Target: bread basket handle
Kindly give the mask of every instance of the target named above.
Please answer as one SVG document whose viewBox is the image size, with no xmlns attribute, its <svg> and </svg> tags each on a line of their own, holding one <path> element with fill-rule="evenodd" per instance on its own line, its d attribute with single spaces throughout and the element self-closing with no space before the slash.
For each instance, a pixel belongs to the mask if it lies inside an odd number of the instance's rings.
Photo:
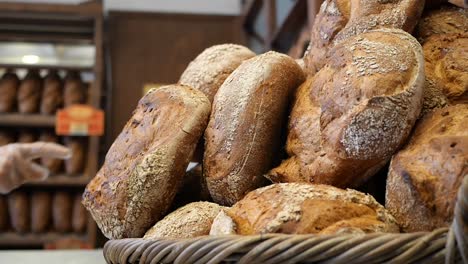
<svg viewBox="0 0 468 264">
<path fill-rule="evenodd" d="M 446 256 L 446 263 L 456 263 L 456 251 L 458 250 L 464 263 L 468 263 L 468 175 L 466 175 L 463 180 L 462 184 L 458 192 L 456 205 L 455 205 L 453 222 L 449 231 L 446 246 L 447 253 Z"/>
</svg>

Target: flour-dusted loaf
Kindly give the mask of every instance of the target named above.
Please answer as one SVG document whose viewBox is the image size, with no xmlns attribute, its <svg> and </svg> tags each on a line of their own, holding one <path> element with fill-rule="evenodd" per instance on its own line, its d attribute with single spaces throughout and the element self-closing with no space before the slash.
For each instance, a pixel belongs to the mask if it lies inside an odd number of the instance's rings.
<svg viewBox="0 0 468 264">
<path fill-rule="evenodd" d="M 316 185 L 301 183 L 284 183 L 272 185 L 252 191 L 232 207 L 222 212 L 214 219 L 210 235 L 232 234 L 249 235 L 271 233 L 303 234 L 365 233 L 380 232 L 400 232 L 395 220 L 372 196 L 350 189 L 344 190 L 326 185 Z"/>
<path fill-rule="evenodd" d="M 50 71 L 44 80 L 40 110 L 41 114 L 54 114 L 57 110 L 59 108 L 63 105 L 63 85 L 59 75 L 58 75 L 56 71 Z"/>
<path fill-rule="evenodd" d="M 45 191 L 36 191 L 31 194 L 31 231 L 35 233 L 46 232 L 51 222 L 52 214 L 52 193 Z"/>
<path fill-rule="evenodd" d="M 68 174 L 78 174 L 83 172 L 85 168 L 86 158 L 87 141 L 85 138 L 75 137 L 64 137 L 64 145 L 69 148 L 72 154 L 70 158 L 64 161 L 65 167 L 65 172 Z"/>
<path fill-rule="evenodd" d="M 82 195 L 80 194 L 76 194 L 78 195 L 74 195 L 73 201 L 72 218 L 72 226 L 73 232 L 78 233 L 84 233 L 86 230 L 87 223 L 88 219 L 87 216 L 87 212 L 83 205 L 82 206 L 81 199 Z"/>
<path fill-rule="evenodd" d="M 407 232 L 426 231 L 431 231 L 437 228 L 451 225 L 458 190 L 463 180 L 468 174 L 468 104 L 459 104 L 434 111 L 424 116 L 419 122 L 407 146 L 395 155 L 392 160 L 387 180 L 386 197 L 386 207 L 395 217 L 403 230 Z"/>
<path fill-rule="evenodd" d="M 63 95 L 64 105 L 66 107 L 76 104 L 81 104 L 86 103 L 86 94 L 87 96 L 86 88 L 81 79 L 80 73 L 75 71 L 71 71 L 67 73 L 65 78 Z"/>
<path fill-rule="evenodd" d="M 52 173 L 57 173 L 61 171 L 63 167 L 63 162 L 61 159 L 49 158 L 44 157 L 42 158 L 41 159 L 41 164 L 45 167 Z M 53 131 L 46 131 L 42 132 L 39 138 L 40 141 L 45 142 L 55 143 L 59 143 L 59 138 L 55 134 Z M 74 155 L 75 154 L 72 150 L 72 154 Z"/>
<path fill-rule="evenodd" d="M 263 175 L 271 168 L 280 148 L 282 128 L 288 112 L 289 101 L 297 87 L 304 79 L 303 71 L 293 59 L 285 55 L 274 52 L 268 52 L 246 61 L 229 76 L 219 90 L 215 97 L 209 124 L 205 133 L 205 150 L 203 168 L 209 191 L 214 201 L 223 205 L 232 205 L 243 197 L 246 193 L 259 187 L 264 183 Z"/>
<path fill-rule="evenodd" d="M 439 9 L 428 10 L 424 14 L 419 22 L 415 32 L 415 34 L 420 41 L 423 42 L 429 37 L 433 35 L 443 34 L 464 33 L 468 32 L 468 9 L 459 8 L 452 6 L 444 6 Z"/>
<path fill-rule="evenodd" d="M 322 4 L 320 10 L 315 19 L 311 34 L 311 40 L 309 48 L 305 55 L 306 66 L 308 74 L 313 74 L 319 70 L 324 66 L 325 59 L 328 55 L 328 50 L 335 45 L 351 37 L 373 29 L 384 28 L 390 28 L 401 29 L 411 33 L 416 25 L 421 15 L 424 6 L 421 0 L 390 0 L 386 1 L 372 0 L 355 0 L 351 1 L 341 0 L 325 0 Z"/>
<path fill-rule="evenodd" d="M 157 89 L 153 89 L 140 100 L 136 110 L 108 152 L 103 166 L 96 176 L 88 185 L 83 195 L 83 203 L 90 212 L 105 236 L 114 239 L 129 237 L 142 237 L 147 230 L 164 216 L 180 186 L 186 169 L 198 141 L 206 127 L 211 109 L 209 99 L 200 91 L 183 85 L 170 85 Z"/>
<path fill-rule="evenodd" d="M 209 99 L 212 102 L 216 93 L 227 77 L 244 61 L 255 56 L 255 53 L 243 46 L 234 44 L 219 44 L 206 49 L 191 62 L 181 76 L 179 82 L 180 84 L 189 86 L 203 92 Z"/>
<path fill-rule="evenodd" d="M 14 191 L 8 195 L 8 210 L 10 218 L 10 224 L 14 231 L 21 233 L 27 233 L 30 229 L 30 206 L 28 194 L 23 191 Z"/>
<path fill-rule="evenodd" d="M 171 238 L 190 238 L 207 235 L 209 234 L 213 221 L 220 211 L 228 208 L 226 208 L 214 203 L 206 202 L 193 202 L 180 208 L 168 215 L 158 222 L 150 229 L 146 233 L 144 239 Z"/>
<path fill-rule="evenodd" d="M 452 101 L 468 101 L 468 32 L 461 34 L 444 34 L 432 35 L 425 40 L 423 47 L 425 62 L 426 77 L 437 84 L 437 86 L 441 88 L 443 93 Z"/>
<path fill-rule="evenodd" d="M 352 37 L 329 50 L 331 55 L 322 69 L 299 89 L 290 118 L 287 145 L 287 151 L 290 157 L 278 167 L 269 172 L 266 176 L 274 182 L 307 182 L 333 185 L 339 187 L 356 187 L 363 183 L 387 162 L 395 151 L 404 143 L 414 124 L 421 110 L 424 76 L 423 60 L 421 46 L 411 35 L 399 29 L 378 29 Z"/>
<path fill-rule="evenodd" d="M 58 191 L 53 195 L 52 204 L 52 212 L 53 226 L 55 231 L 62 233 L 70 232 L 72 229 L 72 212 L 73 200 L 72 196 L 69 192 L 65 191 Z"/>
<path fill-rule="evenodd" d="M 26 113 L 28 114 L 33 113 L 37 113 L 39 110 L 40 101 L 42 92 L 42 81 L 38 71 L 36 70 L 30 70 L 27 74 L 25 78 L 22 80 L 18 90 L 17 98 L 18 110 L 21 113 Z"/>
<path fill-rule="evenodd" d="M 0 113 L 11 112 L 15 110 L 17 94 L 18 89 L 19 85 L 19 80 L 17 76 L 14 72 L 8 70 L 8 71 L 4 73 L 0 80 Z"/>
</svg>

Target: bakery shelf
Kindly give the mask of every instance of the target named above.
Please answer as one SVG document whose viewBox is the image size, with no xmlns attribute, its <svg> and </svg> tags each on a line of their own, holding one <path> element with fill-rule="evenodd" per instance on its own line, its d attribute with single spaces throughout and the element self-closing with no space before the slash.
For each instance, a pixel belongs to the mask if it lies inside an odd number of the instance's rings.
<svg viewBox="0 0 468 264">
<path fill-rule="evenodd" d="M 13 232 L 5 232 L 0 234 L 0 247 L 23 247 L 38 246 L 42 246 L 46 243 L 55 241 L 59 239 L 72 238 L 82 240 L 86 240 L 86 236 L 84 233 L 83 235 L 71 233 L 58 233 L 54 232 L 44 233 L 40 233 L 36 234 L 32 233 L 20 234 Z"/>
<path fill-rule="evenodd" d="M 57 65 L 36 64 L 14 64 L 0 63 L 0 68 L 11 69 L 53 69 L 58 70 L 77 71 L 86 72 L 90 72 L 94 71 L 93 66 L 77 66 Z"/>
<path fill-rule="evenodd" d="M 85 187 L 90 180 L 90 178 L 88 175 L 84 174 L 80 175 L 58 174 L 59 175 L 53 175 L 49 177 L 45 180 L 40 182 L 35 182 L 26 184 L 25 186 L 48 186 L 73 187 Z"/>
<path fill-rule="evenodd" d="M 11 113 L 5 114 L 1 113 L 0 116 L 0 126 L 33 127 L 55 127 L 55 115 L 30 114 Z"/>
</svg>

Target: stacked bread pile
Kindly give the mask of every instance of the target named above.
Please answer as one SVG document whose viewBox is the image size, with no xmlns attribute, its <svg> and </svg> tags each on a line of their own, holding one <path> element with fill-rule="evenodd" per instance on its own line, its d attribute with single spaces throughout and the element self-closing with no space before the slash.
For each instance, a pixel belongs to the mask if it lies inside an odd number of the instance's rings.
<svg viewBox="0 0 468 264">
<path fill-rule="evenodd" d="M 283 233 L 294 234 L 315 233 L 319 234 L 385 232 L 428 230 L 448 225 L 452 218 L 456 192 L 468 170 L 468 107 L 466 103 L 468 83 L 467 46 L 467 11 L 454 6 L 441 6 L 440 1 L 430 3 L 437 8 L 424 10 L 420 0 L 393 0 L 387 1 L 365 0 L 324 0 L 311 33 L 311 44 L 304 58 L 304 69 L 288 56 L 274 52 L 256 55 L 245 47 L 230 44 L 211 47 L 199 55 L 188 67 L 178 83 L 151 91 L 141 99 L 134 114 L 108 152 L 104 165 L 83 194 L 83 202 L 107 237 L 114 239 L 129 237 L 155 238 L 160 237 L 184 238 L 205 235 Z M 347 188 L 359 188 L 389 164 L 387 186 L 378 191 L 386 193 L 386 208 L 377 202 L 371 195 Z M 196 147 L 204 135 L 203 165 L 184 174 Z M 184 199 L 191 195 L 188 200 L 205 200 L 184 205 Z"/>
</svg>

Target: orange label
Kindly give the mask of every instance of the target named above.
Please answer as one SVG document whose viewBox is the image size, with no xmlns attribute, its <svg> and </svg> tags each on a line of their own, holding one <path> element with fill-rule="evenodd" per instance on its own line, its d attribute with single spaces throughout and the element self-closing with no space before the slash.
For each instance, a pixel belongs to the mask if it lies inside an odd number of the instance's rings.
<svg viewBox="0 0 468 264">
<path fill-rule="evenodd" d="M 56 134 L 64 136 L 102 136 L 104 132 L 104 112 L 100 110 L 87 105 L 73 105 L 67 108 L 59 110 L 56 115 Z"/>
</svg>

